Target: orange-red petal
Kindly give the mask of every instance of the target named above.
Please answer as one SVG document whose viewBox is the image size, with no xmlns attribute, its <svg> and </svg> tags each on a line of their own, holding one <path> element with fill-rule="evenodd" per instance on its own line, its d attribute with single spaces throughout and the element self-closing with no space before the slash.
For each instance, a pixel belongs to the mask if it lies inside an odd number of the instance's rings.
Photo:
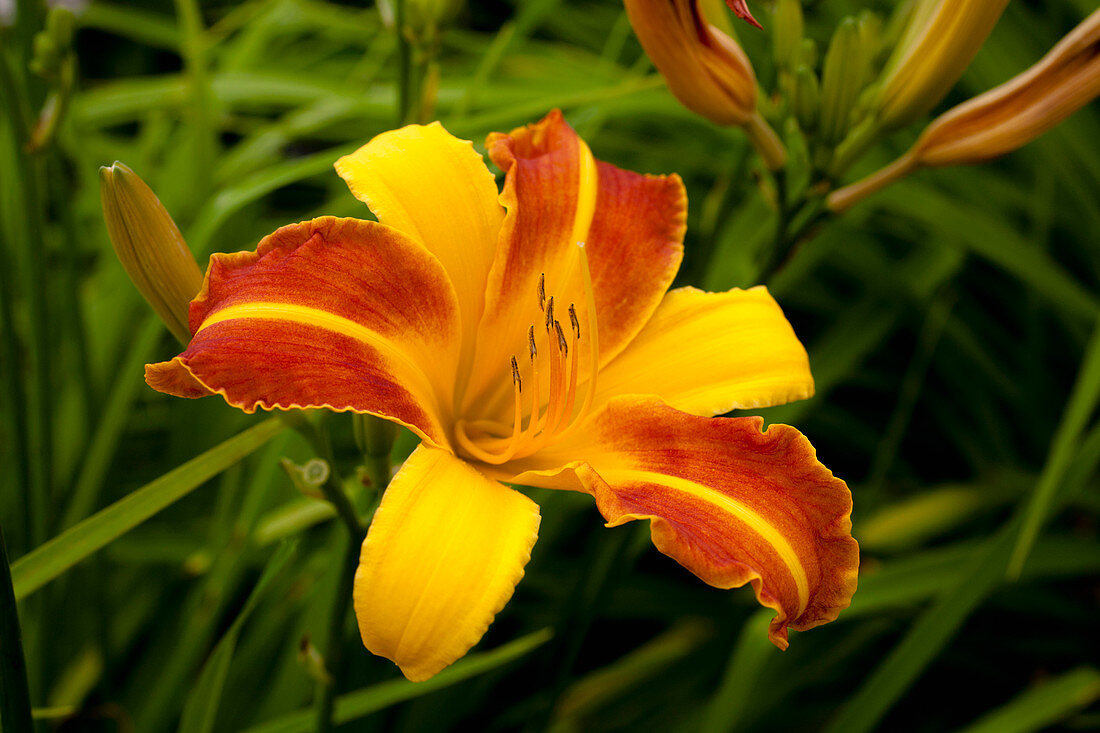
<svg viewBox="0 0 1100 733">
<path fill-rule="evenodd" d="M 445 445 L 460 336 L 454 291 L 438 260 L 400 232 L 373 222 L 326 217 L 283 227 L 260 242 L 256 251 L 213 256 L 202 291 L 191 304 L 190 323 L 193 337 L 185 352 L 171 361 L 146 367 L 146 379 L 155 389 L 191 398 L 215 391 L 240 409 L 318 407 L 374 413 L 402 422 L 438 445 Z"/>
<path fill-rule="evenodd" d="M 536 124 L 489 136 L 487 144 L 491 158 L 507 175 L 501 199 L 507 212 L 487 287 L 485 315 L 480 326 L 476 364 L 465 400 L 467 407 L 484 403 L 494 396 L 503 399 L 498 406 L 507 410 L 511 394 L 510 357 L 526 355 L 528 327 L 534 325 L 541 331 L 544 317 L 536 292 L 540 276 L 544 276 L 546 297 L 555 297 L 557 318 L 569 333 L 568 305 L 574 304 L 581 329 L 581 366 L 586 373 L 589 361 L 588 312 L 578 242 L 584 242 L 592 279 L 601 363 L 606 363 L 624 348 L 654 311 L 680 265 L 686 214 L 686 194 L 678 176 L 645 176 L 594 160 L 587 146 L 555 110 Z"/>
<path fill-rule="evenodd" d="M 510 467 L 523 472 L 510 478 L 517 482 L 556 488 L 582 488 L 592 494 L 610 527 L 637 519 L 650 519 L 653 544 L 706 582 L 722 589 L 751 584 L 760 603 L 777 611 L 768 635 L 779 648 L 787 647 L 787 629 L 804 630 L 832 620 L 848 605 L 856 586 L 859 547 L 851 535 L 851 496 L 845 484 L 818 461 L 813 447 L 799 431 L 787 425 L 774 425 L 762 432 L 762 418 L 705 418 L 682 413 L 654 399 L 620 398 L 612 401 L 568 444 L 557 445 Z"/>
</svg>

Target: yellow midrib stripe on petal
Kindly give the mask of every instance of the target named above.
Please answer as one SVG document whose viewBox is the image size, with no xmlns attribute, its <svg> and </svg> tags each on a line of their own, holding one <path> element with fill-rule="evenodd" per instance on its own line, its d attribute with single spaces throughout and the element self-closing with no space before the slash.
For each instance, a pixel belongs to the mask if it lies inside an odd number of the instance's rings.
<svg viewBox="0 0 1100 733">
<path fill-rule="evenodd" d="M 419 377 L 421 382 L 419 386 L 421 395 L 429 400 L 435 408 L 436 415 L 440 414 L 436 392 L 432 381 L 420 366 L 395 346 L 393 342 L 359 323 L 327 311 L 288 303 L 270 302 L 251 302 L 224 307 L 214 312 L 206 318 L 195 333 L 196 336 L 206 328 L 225 321 L 243 319 L 281 320 L 320 328 L 352 338 L 377 350 L 389 361 L 398 363 L 410 373 Z"/>
<path fill-rule="evenodd" d="M 571 245 L 586 241 L 594 215 L 598 192 L 598 173 L 594 157 L 586 143 L 578 138 L 579 156 L 578 183 L 578 195 L 573 228 Z"/>
<path fill-rule="evenodd" d="M 783 535 L 768 520 L 746 505 L 704 485 L 682 478 L 650 471 L 626 469 L 598 471 L 601 477 L 613 485 L 619 481 L 650 483 L 661 485 L 689 494 L 721 508 L 748 526 L 772 547 L 791 573 L 796 586 L 799 600 L 799 610 L 793 617 L 800 615 L 809 602 L 809 584 L 805 570 L 795 550 Z"/>
</svg>

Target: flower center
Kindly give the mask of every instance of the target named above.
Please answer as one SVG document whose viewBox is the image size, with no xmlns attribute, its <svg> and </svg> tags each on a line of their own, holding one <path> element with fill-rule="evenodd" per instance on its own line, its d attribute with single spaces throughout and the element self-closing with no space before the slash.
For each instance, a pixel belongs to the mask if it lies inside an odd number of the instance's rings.
<svg viewBox="0 0 1100 733">
<path fill-rule="evenodd" d="M 463 450 L 474 459 L 496 465 L 531 454 L 548 444 L 566 436 L 581 422 L 590 409 L 594 397 L 599 356 L 595 302 L 585 243 L 577 242 L 587 318 L 586 328 L 582 330 L 574 302 L 567 305 L 569 327 L 562 326 L 563 313 L 553 294 L 547 299 L 545 274 L 540 275 L 535 292 L 541 316 L 539 323 L 528 326 L 526 358 L 511 355 L 511 369 L 513 388 L 513 421 L 510 427 L 496 420 L 458 420 L 455 427 L 455 438 Z M 586 347 L 588 360 L 588 377 L 583 400 L 578 410 L 577 399 L 582 341 Z M 548 394 L 544 400 L 541 393 L 544 378 L 548 385 Z"/>
</svg>

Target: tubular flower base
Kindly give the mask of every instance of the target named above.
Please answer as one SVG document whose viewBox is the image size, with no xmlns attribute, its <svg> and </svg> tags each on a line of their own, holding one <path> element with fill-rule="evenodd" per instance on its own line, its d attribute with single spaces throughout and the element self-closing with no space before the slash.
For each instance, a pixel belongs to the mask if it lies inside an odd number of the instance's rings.
<svg viewBox="0 0 1100 733">
<path fill-rule="evenodd" d="M 641 176 L 598 161 L 556 111 L 535 125 L 488 137 L 489 155 L 507 173 L 502 193 L 470 143 L 455 139 L 436 123 L 384 133 L 335 165 L 355 195 L 369 205 L 381 223 L 327 217 L 284 227 L 262 241 L 255 252 L 213 256 L 201 294 L 190 305 L 190 346 L 173 361 L 147 366 L 146 379 L 155 389 L 188 398 L 216 392 L 244 411 L 317 407 L 378 415 L 407 426 L 423 440 L 387 489 L 364 544 L 355 583 L 355 609 L 366 648 L 394 660 L 412 681 L 430 678 L 477 643 L 522 576 L 540 525 L 538 507 L 508 483 L 588 492 L 610 526 L 649 518 L 655 545 L 708 583 L 724 589 L 751 583 L 761 603 L 776 610 L 769 638 L 785 649 L 788 628 L 806 629 L 836 618 L 854 593 L 859 550 L 850 533 L 851 496 L 846 486 L 816 460 L 813 448 L 797 430 L 780 424 L 762 432 L 760 418 L 713 418 L 733 408 L 760 407 L 808 397 L 814 391 L 805 352 L 776 303 L 763 288 L 714 294 L 687 288 L 665 293 L 680 264 L 687 201 L 679 177 Z"/>
<path fill-rule="evenodd" d="M 1100 10 L 1095 10 L 1035 65 L 1007 82 L 944 113 L 928 126 L 909 152 L 890 165 L 866 179 L 839 190 L 829 196 L 828 205 L 834 212 L 844 211 L 862 199 L 920 168 L 982 163 L 1018 149 L 1055 126 L 1100 95 Z"/>
</svg>

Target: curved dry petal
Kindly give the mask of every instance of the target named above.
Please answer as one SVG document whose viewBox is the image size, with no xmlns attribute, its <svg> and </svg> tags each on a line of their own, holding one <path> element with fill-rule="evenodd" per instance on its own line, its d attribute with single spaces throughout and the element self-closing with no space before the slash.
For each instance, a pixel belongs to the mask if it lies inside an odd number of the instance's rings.
<svg viewBox="0 0 1100 733">
<path fill-rule="evenodd" d="M 1012 151 L 1033 140 L 1100 95 L 1100 10 L 1097 10 L 1057 44 L 1041 61 L 1007 82 L 948 111 L 928 126 L 914 147 L 913 154 L 920 165 L 939 166 L 980 163 Z"/>
<path fill-rule="evenodd" d="M 501 200 L 508 211 L 486 292 L 486 311 L 480 327 L 477 356 L 464 403 L 468 409 L 495 415 L 491 405 L 507 411 L 512 395 L 510 359 L 527 355 L 529 327 L 536 326 L 537 348 L 549 351 L 553 334 L 547 331 L 546 310 L 551 296 L 555 302 L 554 316 L 568 335 L 572 329 L 568 308 L 573 304 L 581 336 L 580 374 L 589 374 L 592 322 L 597 323 L 599 360 L 604 364 L 623 348 L 650 317 L 674 277 L 681 261 L 686 215 L 686 194 L 678 176 L 643 176 L 594 160 L 587 146 L 555 110 L 538 123 L 503 134 L 490 135 L 487 143 L 492 160 L 507 173 Z M 596 317 L 590 317 L 581 257 L 588 257 Z M 544 285 L 545 302 L 538 296 L 540 279 Z M 584 254 L 577 244 L 584 241 Z"/>
<path fill-rule="evenodd" d="M 686 107 L 718 124 L 744 125 L 755 112 L 757 91 L 755 76 L 747 56 L 734 40 L 708 22 L 697 0 L 623 0 L 630 22 L 642 46 L 666 81 L 670 90 Z"/>
<path fill-rule="evenodd" d="M 765 407 L 811 397 L 814 387 L 807 355 L 777 303 L 762 285 L 748 290 L 734 290 L 723 293 L 709 293 L 688 287 L 669 292 L 649 322 L 623 352 L 599 373 L 596 406 L 624 394 L 655 395 L 678 410 L 707 417 L 738 408 Z"/>
<path fill-rule="evenodd" d="M 580 488 L 592 494 L 610 527 L 639 519 L 651 519 L 651 534 L 656 547 L 712 586 L 728 588 L 751 584 L 760 603 L 778 611 L 770 626 L 769 638 L 780 648 L 787 648 L 787 627 L 802 631 L 835 619 L 849 603 L 856 586 L 859 547 L 851 535 L 851 496 L 845 484 L 820 463 L 810 442 L 791 426 L 775 425 L 762 432 L 762 418 L 705 418 L 682 413 L 654 399 L 619 398 L 609 403 L 573 440 L 506 467 L 521 472 L 510 478 L 518 483 L 555 488 Z"/>
<path fill-rule="evenodd" d="M 413 125 L 380 134 L 353 153 L 339 159 L 334 166 L 356 197 L 368 205 L 381 222 L 412 237 L 439 259 L 454 285 L 462 314 L 464 339 L 472 349 L 474 334 L 482 311 L 486 278 L 492 262 L 504 213 L 499 203 L 496 181 L 470 142 L 457 139 L 436 122 L 426 126 Z"/>
<path fill-rule="evenodd" d="M 503 608 L 522 576 L 537 534 L 540 519 L 537 505 L 523 495 L 488 478 L 447 451 L 421 446 L 411 455 L 388 487 L 364 542 L 354 587 L 354 606 L 363 642 L 372 653 L 392 659 L 410 681 L 425 681 L 466 653 L 484 634 L 495 615 Z"/>
<path fill-rule="evenodd" d="M 146 381 L 155 389 L 179 396 L 194 397 L 215 392 L 246 412 L 274 408 L 317 407 L 373 413 L 402 422 L 437 445 L 445 445 L 460 336 L 454 291 L 438 260 L 401 233 L 374 222 L 326 217 L 281 228 L 261 241 L 256 251 L 212 256 L 202 291 L 191 304 L 190 327 L 194 335 L 186 350 L 173 361 L 146 366 Z"/>
</svg>

